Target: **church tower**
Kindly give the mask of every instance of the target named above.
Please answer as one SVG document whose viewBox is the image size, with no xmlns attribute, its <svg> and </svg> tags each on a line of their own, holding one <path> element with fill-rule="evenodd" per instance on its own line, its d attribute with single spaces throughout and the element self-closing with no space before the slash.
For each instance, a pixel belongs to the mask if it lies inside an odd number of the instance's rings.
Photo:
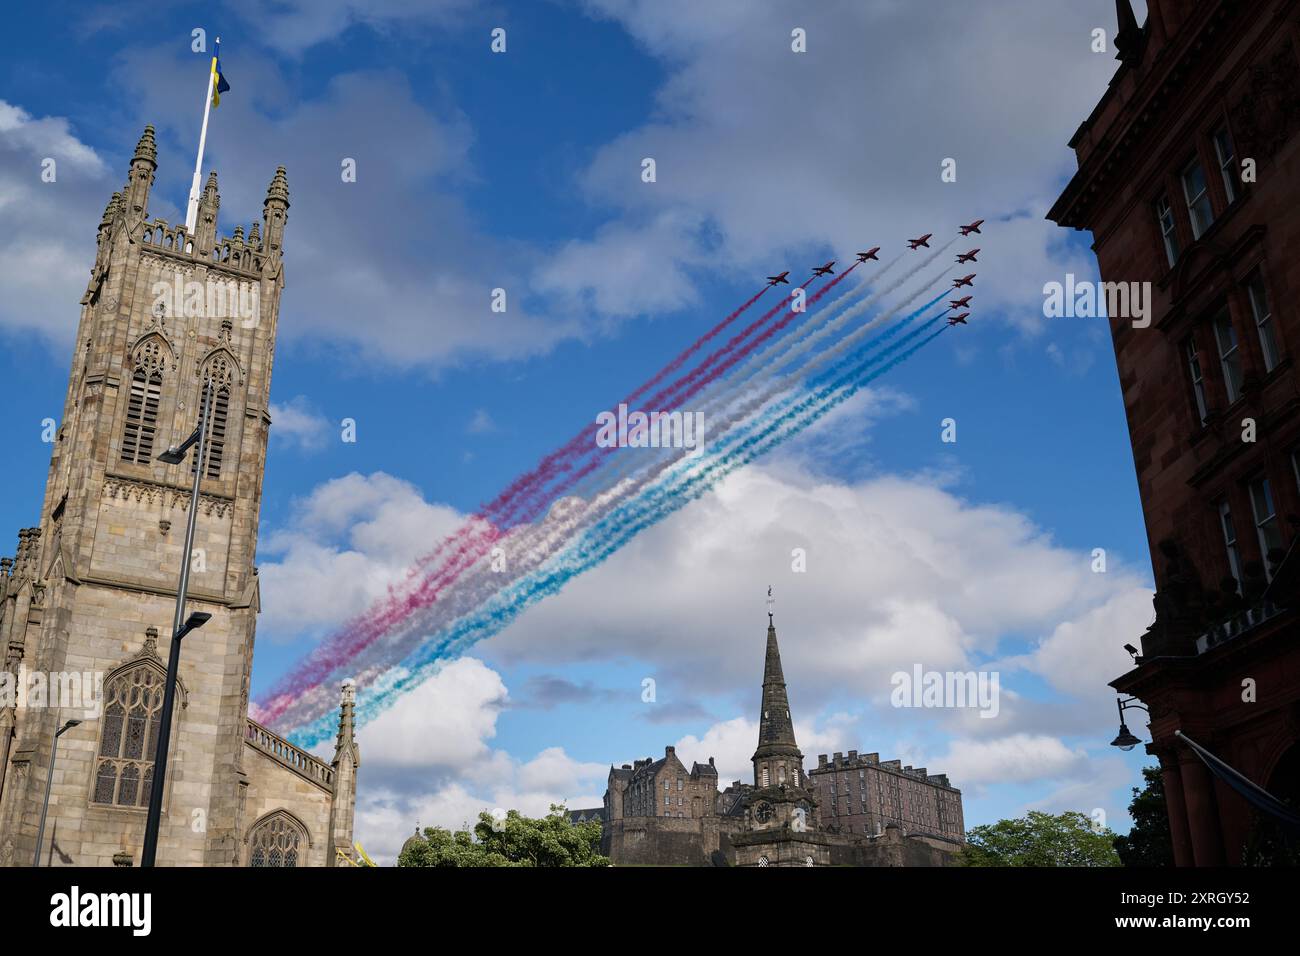
<svg viewBox="0 0 1300 956">
<path fill-rule="evenodd" d="M 774 622 L 769 588 L 769 620 L 761 698 L 758 744 L 753 756 L 754 788 L 746 798 L 745 831 L 733 838 L 737 866 L 805 866 L 826 865 L 830 862 L 827 841 L 818 834 L 817 800 L 803 771 L 803 758 L 796 741 Z"/>
<path fill-rule="evenodd" d="M 70 719 L 82 721 L 59 737 L 41 865 L 138 864 L 153 773 L 154 743 L 181 561 L 191 561 L 188 610 L 209 612 L 212 620 L 184 641 L 158 855 L 159 865 L 225 865 L 247 862 L 249 829 L 258 811 L 249 802 L 251 746 L 322 789 L 334 779 L 330 765 L 298 751 L 247 719 L 247 704 L 259 591 L 254 563 L 269 425 L 268 403 L 283 275 L 282 247 L 290 200 L 284 168 L 277 169 L 266 192 L 262 220 L 221 239 L 217 223 L 220 200 L 216 173 L 207 178 L 194 235 L 148 214 L 157 158 L 154 129 L 146 126 L 131 159 L 126 184 L 111 196 L 97 230 L 95 259 L 83 298 L 64 410 L 54 441 L 39 527 L 22 532 L 18 562 L 0 569 L 0 629 L 8 668 L 50 675 L 49 704 L 0 708 L 0 864 L 28 865 L 33 859 L 55 732 Z M 210 383 L 214 393 L 193 553 L 182 555 L 195 455 L 175 466 L 157 460 L 160 452 L 184 439 L 197 425 L 201 396 Z M 331 811 L 332 796 L 325 794 L 322 822 L 300 809 L 289 814 L 302 830 L 301 851 L 350 839 L 354 759 L 344 766 L 348 805 Z M 53 680 L 71 681 L 72 674 L 103 693 L 55 699 Z M 265 783 L 260 799 L 269 806 L 280 800 Z"/>
</svg>

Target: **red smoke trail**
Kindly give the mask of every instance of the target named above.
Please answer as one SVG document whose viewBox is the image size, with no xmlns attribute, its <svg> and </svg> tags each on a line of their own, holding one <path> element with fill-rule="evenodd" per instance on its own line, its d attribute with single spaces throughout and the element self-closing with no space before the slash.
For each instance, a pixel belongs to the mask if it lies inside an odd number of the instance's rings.
<svg viewBox="0 0 1300 956">
<path fill-rule="evenodd" d="M 439 571 L 421 581 L 414 591 L 390 588 L 388 596 L 313 651 L 298 669 L 277 683 L 261 713 L 271 721 L 294 699 L 298 692 L 325 678 L 416 610 L 435 602 L 444 590 L 481 559 L 501 537 L 504 529 L 535 519 L 548 504 L 599 466 L 606 450 L 596 446 L 586 428 L 559 450 L 552 453 L 532 472 L 517 479 L 487 507 L 441 543 L 433 553 L 419 560 L 406 577 L 407 584 L 451 547 L 455 548 Z M 743 348 L 736 347 L 784 307 L 783 300 L 705 359 L 693 372 L 657 393 L 650 406 L 685 388 L 673 402 L 678 405 L 718 378 L 786 326 L 800 313 L 791 312 Z M 766 290 L 766 286 L 681 354 L 666 368 L 624 400 L 626 405 L 670 374 L 750 307 Z M 808 306 L 816 303 L 856 268 L 856 262 L 808 300 Z M 575 472 L 573 463 L 563 459 L 585 451 L 592 459 Z M 546 495 L 543 487 L 558 473 L 570 473 L 559 486 Z M 709 373 L 709 366 L 731 351 L 732 355 Z M 489 526 L 474 533 L 473 523 L 487 522 Z M 492 521 L 493 513 L 502 511 L 504 520 Z M 808 288 L 812 277 L 797 288 Z"/>
<path fill-rule="evenodd" d="M 268 694 L 263 713 L 267 720 L 273 719 L 298 691 L 326 677 L 329 673 L 386 632 L 413 610 L 437 598 L 429 596 L 430 585 L 439 585 L 450 576 L 452 580 L 486 552 L 479 544 L 489 547 L 502 535 L 501 524 L 492 522 L 492 517 L 503 512 L 508 516 L 515 511 L 520 495 L 530 496 L 536 491 L 538 478 L 547 482 L 553 473 L 553 465 L 559 458 L 582 450 L 589 433 L 583 431 L 559 450 L 550 454 L 534 470 L 519 477 L 457 531 L 447 537 L 429 554 L 422 557 L 409 569 L 402 586 L 390 586 L 387 595 L 316 648 L 296 670 L 282 678 Z M 758 301 L 770 286 L 764 286 L 623 401 L 629 403 L 679 369 L 695 354 Z M 405 587 L 446 554 L 449 547 L 454 549 L 434 580 L 425 580 L 414 593 Z M 473 524 L 488 523 L 487 529 L 474 533 Z"/>
<path fill-rule="evenodd" d="M 411 613 L 437 601 L 442 592 L 482 558 L 501 537 L 505 528 L 534 520 L 553 501 L 601 464 L 604 454 L 614 449 L 600 448 L 591 439 L 590 429 L 584 429 L 562 448 L 548 456 L 533 472 L 520 478 L 462 528 L 446 539 L 434 553 L 420 560 L 407 577 L 407 583 L 453 545 L 454 550 L 438 572 L 423 579 L 414 591 L 398 592 L 391 588 L 388 597 L 325 643 L 319 646 L 297 670 L 277 683 L 262 711 L 268 721 L 275 718 L 301 690 L 320 680 L 370 645 Z M 656 394 L 649 407 L 669 407 L 658 402 L 677 393 L 671 405 L 679 405 L 725 373 L 800 315 L 793 310 L 744 347 L 736 347 L 784 307 L 784 300 L 740 332 L 686 376 Z M 761 296 L 763 289 L 673 361 L 678 368 L 708 340 L 715 337 Z M 857 267 L 856 262 L 807 300 L 807 305 L 814 305 Z M 505 521 L 497 521 L 474 535 L 470 526 L 475 521 L 488 521 L 492 510 L 506 510 Z M 575 461 L 560 463 L 585 449 L 591 460 L 574 472 Z M 543 488 L 558 472 L 569 476 L 547 494 Z M 625 404 L 652 387 L 653 381 L 641 387 L 625 400 Z M 730 351 L 731 355 L 710 372 L 708 367 Z M 661 381 L 669 373 L 664 371 L 654 378 Z M 810 279 L 797 288 L 804 289 L 814 280 Z"/>
<path fill-rule="evenodd" d="M 656 386 L 662 379 L 676 371 L 685 363 L 687 359 L 720 333 L 727 326 L 754 304 L 772 286 L 764 286 L 761 290 L 729 315 L 721 322 L 685 350 L 651 379 L 639 387 L 625 399 L 625 403 L 629 404 L 650 388 Z"/>
<path fill-rule="evenodd" d="M 778 322 L 772 325 L 753 340 L 735 351 L 712 371 L 706 371 L 711 362 L 732 348 L 779 310 L 778 305 L 737 335 L 692 372 L 669 388 L 659 392 L 647 403 L 647 407 L 658 409 L 676 408 L 723 375 L 766 341 L 786 327 L 799 314 L 791 310 Z M 593 459 L 576 472 L 570 475 L 539 503 L 543 508 L 548 501 L 553 501 L 600 465 L 602 456 L 618 449 L 610 447 L 604 449 L 592 442 Z M 806 305 L 814 305 L 852 272 L 860 264 L 856 262 L 808 299 Z M 541 510 L 536 506 L 520 520 L 532 520 Z M 672 389 L 685 383 L 687 387 L 683 392 L 672 394 Z M 571 464 L 561 470 L 569 470 Z"/>
</svg>

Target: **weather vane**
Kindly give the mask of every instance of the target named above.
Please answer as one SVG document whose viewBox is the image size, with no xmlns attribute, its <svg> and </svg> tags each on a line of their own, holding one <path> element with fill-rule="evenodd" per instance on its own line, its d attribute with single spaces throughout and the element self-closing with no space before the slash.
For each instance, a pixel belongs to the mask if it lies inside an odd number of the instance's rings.
<svg viewBox="0 0 1300 956">
<path fill-rule="evenodd" d="M 769 623 L 771 624 L 773 620 L 773 610 L 774 604 L 773 589 L 770 584 L 767 593 L 767 610 L 769 617 Z"/>
</svg>

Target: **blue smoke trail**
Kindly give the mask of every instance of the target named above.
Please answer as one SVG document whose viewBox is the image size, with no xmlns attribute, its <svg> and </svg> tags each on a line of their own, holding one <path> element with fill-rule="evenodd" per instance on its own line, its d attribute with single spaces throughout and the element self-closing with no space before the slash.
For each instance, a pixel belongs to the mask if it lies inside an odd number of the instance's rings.
<svg viewBox="0 0 1300 956">
<path fill-rule="evenodd" d="M 925 336 L 925 331 L 941 320 L 947 309 L 914 329 L 898 343 L 867 358 L 830 385 L 825 385 L 773 419 L 770 412 L 763 416 L 770 421 L 762 431 L 746 439 L 726 457 L 688 479 L 680 489 L 666 486 L 675 475 L 665 478 L 665 487 L 649 489 L 639 501 L 625 504 L 582 534 L 584 539 L 550 561 L 553 570 L 535 573 L 497 594 L 489 605 L 464 618 L 446 631 L 443 639 L 417 650 L 408 660 L 376 681 L 358 708 L 358 722 L 368 722 L 410 690 L 427 680 L 444 660 L 472 644 L 505 628 L 525 609 L 560 590 L 570 579 L 602 563 L 634 536 L 703 495 L 726 476 L 799 433 L 875 379 L 905 361 L 944 331 L 945 325 Z M 298 746 L 311 747 L 334 733 L 332 713 L 296 729 L 288 738 Z M 910 345 L 873 371 L 866 372 L 886 355 Z M 805 421 L 795 420 L 807 413 Z M 620 529 L 617 524 L 631 522 Z"/>
</svg>

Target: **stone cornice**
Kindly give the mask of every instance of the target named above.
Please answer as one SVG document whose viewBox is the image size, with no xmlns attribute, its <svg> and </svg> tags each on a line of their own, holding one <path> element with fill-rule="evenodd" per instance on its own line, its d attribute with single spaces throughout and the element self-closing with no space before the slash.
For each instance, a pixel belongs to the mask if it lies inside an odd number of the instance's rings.
<svg viewBox="0 0 1300 956">
<path fill-rule="evenodd" d="M 1138 83 L 1138 88 L 1117 119 L 1128 123 L 1120 130 L 1108 129 L 1088 155 L 1045 217 L 1064 227 L 1093 228 L 1086 220 L 1091 203 L 1098 197 L 1110 199 L 1114 196 L 1102 187 L 1113 175 L 1126 171 L 1120 157 L 1133 151 L 1155 121 L 1169 113 L 1168 104 L 1186 85 L 1186 77 L 1197 60 L 1207 56 L 1210 39 L 1228 20 L 1242 11 L 1235 2 L 1220 3 L 1196 26 L 1185 26 L 1175 42 L 1180 44 L 1179 49 L 1163 48 Z M 1114 82 L 1093 112 L 1095 117 L 1114 93 L 1115 86 Z M 1078 143 L 1080 133 L 1076 133 L 1070 144 Z M 1091 116 L 1084 127 L 1094 121 Z"/>
</svg>

